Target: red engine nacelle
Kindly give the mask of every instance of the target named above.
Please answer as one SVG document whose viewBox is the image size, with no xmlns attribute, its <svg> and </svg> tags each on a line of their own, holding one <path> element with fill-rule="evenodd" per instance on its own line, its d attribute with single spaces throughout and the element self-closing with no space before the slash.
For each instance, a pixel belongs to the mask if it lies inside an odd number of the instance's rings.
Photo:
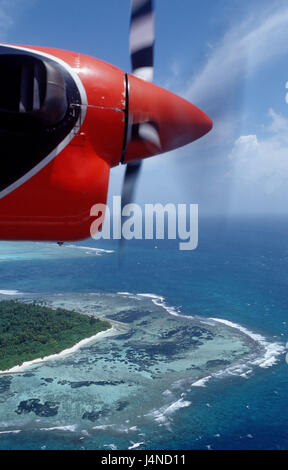
<svg viewBox="0 0 288 470">
<path fill-rule="evenodd" d="M 161 153 L 186 144 L 202 136 L 211 129 L 212 123 L 206 114 L 188 102 L 157 86 L 125 73 L 119 69 L 102 61 L 76 53 L 46 48 L 3 45 L 0 49 L 1 74 L 0 81 L 0 141 L 1 145 L 0 178 L 0 239 L 13 240 L 31 240 L 72 241 L 89 237 L 91 224 L 95 218 L 90 216 L 90 209 L 96 203 L 106 204 L 110 168 L 119 164 Z M 159 141 L 153 143 L 137 134 L 137 126 L 146 122 L 156 127 Z"/>
</svg>

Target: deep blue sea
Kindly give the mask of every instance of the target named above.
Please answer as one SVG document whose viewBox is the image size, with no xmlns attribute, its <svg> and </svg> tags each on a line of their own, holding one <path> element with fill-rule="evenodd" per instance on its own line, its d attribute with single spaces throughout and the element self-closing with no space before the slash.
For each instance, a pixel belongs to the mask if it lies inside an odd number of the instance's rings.
<svg viewBox="0 0 288 470">
<path fill-rule="evenodd" d="M 53 256 L 43 256 L 39 244 L 35 244 L 35 254 L 31 257 L 31 245 L 21 244 L 21 249 L 7 243 L 0 244 L 0 289 L 32 293 L 107 293 L 128 292 L 133 293 L 146 292 L 165 297 L 168 303 L 188 315 L 223 318 L 239 324 L 271 341 L 276 341 L 285 345 L 288 340 L 288 217 L 243 217 L 224 219 L 217 218 L 199 219 L 199 247 L 194 251 L 179 251 L 177 240 L 126 241 L 120 260 L 117 251 L 117 242 L 87 240 L 77 244 L 116 251 L 104 256 L 70 256 L 64 247 L 53 246 Z M 194 387 L 185 397 L 192 404 L 178 410 L 173 415 L 173 425 L 169 428 L 156 426 L 149 430 L 149 449 L 288 449 L 288 366 L 284 353 L 272 367 L 255 369 L 249 377 L 229 376 L 208 382 L 205 387 Z M 43 444 L 43 433 L 24 431 L 17 434 L 0 434 L 0 449 L 40 449 L 45 444 L 46 449 L 78 449 L 80 445 L 72 433 L 47 433 Z M 97 434 L 85 440 L 85 448 L 90 449 L 102 448 L 103 442 Z M 122 448 L 127 445 L 123 437 Z"/>
</svg>

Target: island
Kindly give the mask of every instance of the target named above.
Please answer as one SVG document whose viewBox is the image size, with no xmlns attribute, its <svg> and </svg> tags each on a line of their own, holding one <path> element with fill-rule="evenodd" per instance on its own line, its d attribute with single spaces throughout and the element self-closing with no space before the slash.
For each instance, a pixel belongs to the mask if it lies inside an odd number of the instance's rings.
<svg viewBox="0 0 288 470">
<path fill-rule="evenodd" d="M 5 371 L 10 369 L 25 362 L 57 354 L 64 350 L 70 348 L 84 339 L 92 337 L 98 333 L 111 328 L 111 324 L 107 321 L 98 319 L 93 316 L 61 308 L 52 308 L 35 302 L 31 303 L 26 303 L 15 300 L 4 300 L 0 302 L 0 371 Z"/>
</svg>

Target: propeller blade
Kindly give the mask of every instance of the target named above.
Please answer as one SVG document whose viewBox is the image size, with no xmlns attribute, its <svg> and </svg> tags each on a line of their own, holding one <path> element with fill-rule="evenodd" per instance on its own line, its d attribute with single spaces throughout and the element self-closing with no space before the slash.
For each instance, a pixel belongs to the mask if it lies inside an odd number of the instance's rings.
<svg viewBox="0 0 288 470">
<path fill-rule="evenodd" d="M 128 204 L 132 202 L 135 192 L 142 164 L 141 160 L 140 161 L 132 162 L 127 165 L 126 168 L 123 185 L 122 191 L 121 204 L 121 237 L 119 247 L 120 251 L 119 252 L 120 256 L 122 251 L 123 246 L 122 229 L 122 212 L 124 207 Z"/>
<path fill-rule="evenodd" d="M 155 24 L 154 17 L 154 0 L 131 0 L 130 40 L 130 51 L 132 71 L 134 75 L 147 81 L 153 81 L 154 63 Z M 127 163 L 123 184 L 121 202 L 121 219 L 122 217 L 122 209 L 128 204 L 132 202 L 135 192 L 142 164 L 142 161 Z M 137 124 L 133 126 L 131 121 L 131 128 L 129 134 L 131 139 L 136 138 L 143 139 L 161 148 L 160 140 L 157 129 L 153 123 L 145 122 Z"/>
<path fill-rule="evenodd" d="M 137 183 L 138 178 L 139 178 L 141 167 L 141 161 L 135 161 L 137 162 L 132 162 L 127 165 L 125 174 L 124 179 L 121 202 L 121 214 L 122 212 L 122 208 L 126 205 L 133 201 L 133 199 Z"/>
<path fill-rule="evenodd" d="M 154 0 L 131 0 L 130 44 L 130 50 L 132 70 L 134 75 L 147 81 L 153 82 L 154 66 L 154 55 L 155 33 L 154 4 Z M 153 123 L 141 122 L 135 125 L 137 131 L 136 135 L 134 127 L 134 138 L 143 139 L 148 143 L 151 142 L 159 148 L 161 148 L 160 138 L 157 129 Z"/>
<path fill-rule="evenodd" d="M 130 47 L 131 61 L 133 74 L 141 78 L 149 81 L 153 81 L 154 61 L 154 45 L 155 39 L 154 4 L 153 0 L 131 0 L 131 11 L 130 34 Z"/>
</svg>

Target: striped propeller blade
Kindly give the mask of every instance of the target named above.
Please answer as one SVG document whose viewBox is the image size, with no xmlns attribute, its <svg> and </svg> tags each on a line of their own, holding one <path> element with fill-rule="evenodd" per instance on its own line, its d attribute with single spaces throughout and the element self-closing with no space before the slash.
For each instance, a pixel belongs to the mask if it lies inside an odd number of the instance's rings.
<svg viewBox="0 0 288 470">
<path fill-rule="evenodd" d="M 130 35 L 130 49 L 132 68 L 133 74 L 148 81 L 153 81 L 154 55 L 155 30 L 154 11 L 154 0 L 131 0 L 131 12 Z"/>
<path fill-rule="evenodd" d="M 132 69 L 133 74 L 144 80 L 153 81 L 154 61 L 154 44 L 155 40 L 154 21 L 154 0 L 131 0 L 130 44 L 130 50 Z M 121 219 L 122 219 L 122 210 L 125 206 L 133 201 L 142 165 L 142 161 L 136 161 L 127 164 L 122 191 Z M 160 145 L 160 142 L 155 123 L 145 122 L 135 123 L 135 130 L 136 136 L 132 137 L 133 126 L 132 124 L 133 120 L 131 115 L 130 132 L 127 133 L 132 138 L 140 138 L 158 145 Z M 123 239 L 121 238 L 119 247 L 121 254 L 123 243 Z M 121 228 L 123 223 L 121 222 Z"/>
<path fill-rule="evenodd" d="M 126 167 L 125 177 L 125 184 L 123 187 L 121 202 L 121 213 L 123 212 L 122 211 L 125 206 L 133 201 L 136 188 L 137 181 L 139 177 L 141 168 L 141 162 L 137 161 L 129 163 Z"/>
</svg>

